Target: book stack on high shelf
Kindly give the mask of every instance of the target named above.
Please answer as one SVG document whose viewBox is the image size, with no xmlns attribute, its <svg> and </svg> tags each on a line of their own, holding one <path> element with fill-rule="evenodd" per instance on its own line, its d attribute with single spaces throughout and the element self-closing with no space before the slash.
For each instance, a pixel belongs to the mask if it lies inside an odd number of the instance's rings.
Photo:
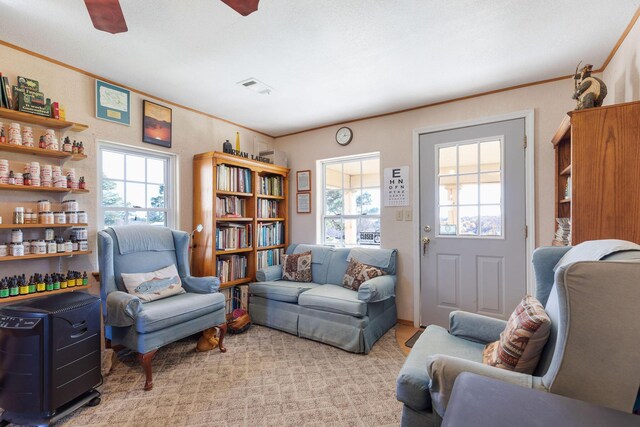
<svg viewBox="0 0 640 427">
<path fill-rule="evenodd" d="M 569 112 L 552 139 L 555 151 L 555 217 L 558 228 L 552 243 L 556 245 L 575 245 L 588 240 L 607 239 L 619 239 L 640 243 L 640 142 L 640 102 L 632 102 Z"/>
<path fill-rule="evenodd" d="M 256 270 L 271 265 L 279 265 L 288 241 L 288 181 L 289 169 L 220 152 L 211 152 L 194 155 L 194 189 L 193 224 L 203 224 L 203 231 L 194 235 L 192 266 L 193 274 L 197 276 L 218 276 L 224 289 L 254 281 Z"/>
</svg>

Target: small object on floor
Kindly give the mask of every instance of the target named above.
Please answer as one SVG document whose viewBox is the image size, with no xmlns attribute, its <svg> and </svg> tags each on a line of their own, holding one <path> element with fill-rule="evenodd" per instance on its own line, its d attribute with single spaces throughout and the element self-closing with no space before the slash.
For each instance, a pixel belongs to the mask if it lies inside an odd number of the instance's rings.
<svg viewBox="0 0 640 427">
<path fill-rule="evenodd" d="M 405 342 L 405 346 L 412 348 L 418 339 L 424 331 L 424 329 L 420 329 L 409 339 Z"/>
<path fill-rule="evenodd" d="M 217 328 L 213 327 L 203 331 L 202 335 L 199 340 L 196 347 L 196 352 L 204 352 L 209 351 L 218 347 L 219 341 L 217 335 Z"/>
<path fill-rule="evenodd" d="M 251 319 L 246 309 L 242 308 L 237 308 L 227 315 L 228 331 L 232 334 L 237 334 L 242 333 L 248 330 L 251 326 Z"/>
<path fill-rule="evenodd" d="M 102 354 L 101 367 L 101 371 L 103 376 L 108 376 L 112 369 L 116 355 L 115 350 L 108 348 L 103 350 Z"/>
</svg>

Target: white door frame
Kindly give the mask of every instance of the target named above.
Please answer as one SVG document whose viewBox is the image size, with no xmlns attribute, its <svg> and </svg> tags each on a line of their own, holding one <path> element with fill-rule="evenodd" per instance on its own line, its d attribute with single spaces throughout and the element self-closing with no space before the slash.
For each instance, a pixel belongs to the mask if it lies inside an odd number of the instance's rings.
<svg viewBox="0 0 640 427">
<path fill-rule="evenodd" d="M 525 150 L 525 198 L 526 202 L 525 219 L 528 230 L 526 241 L 526 249 L 527 281 L 526 288 L 528 293 L 534 293 L 533 269 L 530 260 L 535 247 L 535 169 L 534 148 L 535 144 L 534 123 L 535 113 L 533 109 L 529 109 L 505 114 L 440 125 L 430 126 L 413 130 L 413 158 L 415 162 L 413 169 L 413 233 L 415 240 L 413 255 L 414 262 L 413 281 L 413 299 L 414 303 L 413 312 L 414 327 L 420 327 L 421 283 L 420 285 L 421 265 L 420 238 L 421 234 L 420 225 L 420 178 L 419 138 L 421 134 L 445 131 L 460 128 L 522 118 L 525 118 L 525 136 L 527 143 Z"/>
</svg>

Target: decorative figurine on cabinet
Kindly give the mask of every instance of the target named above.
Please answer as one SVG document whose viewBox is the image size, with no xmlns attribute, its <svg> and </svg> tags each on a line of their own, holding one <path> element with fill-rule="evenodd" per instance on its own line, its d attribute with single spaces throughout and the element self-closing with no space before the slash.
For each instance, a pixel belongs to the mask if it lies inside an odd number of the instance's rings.
<svg viewBox="0 0 640 427">
<path fill-rule="evenodd" d="M 579 63 L 574 74 L 575 86 L 575 90 L 572 99 L 577 100 L 576 110 L 580 110 L 590 108 L 602 106 L 603 101 L 607 94 L 607 88 L 604 82 L 596 77 L 591 77 L 593 65 L 587 64 L 578 72 L 578 68 L 580 64 Z"/>
</svg>

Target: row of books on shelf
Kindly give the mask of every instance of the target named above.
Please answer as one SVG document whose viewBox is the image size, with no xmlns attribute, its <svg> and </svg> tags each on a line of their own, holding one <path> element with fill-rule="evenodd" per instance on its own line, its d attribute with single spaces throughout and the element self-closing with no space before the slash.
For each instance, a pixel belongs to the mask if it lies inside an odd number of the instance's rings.
<svg viewBox="0 0 640 427">
<path fill-rule="evenodd" d="M 221 291 L 225 297 L 226 303 L 226 313 L 229 314 L 234 310 L 238 308 L 248 308 L 248 286 L 237 286 L 232 288 L 222 289 Z"/>
<path fill-rule="evenodd" d="M 257 233 L 258 246 L 261 247 L 279 245 L 284 243 L 284 228 L 282 222 L 275 222 L 273 223 L 259 223 Z"/>
<path fill-rule="evenodd" d="M 261 199 L 257 203 L 257 210 L 259 218 L 278 218 L 280 207 L 280 202 L 275 200 Z"/>
<path fill-rule="evenodd" d="M 252 247 L 252 224 L 225 224 L 217 227 L 216 230 L 216 250 L 226 250 L 248 248 Z"/>
<path fill-rule="evenodd" d="M 244 217 L 246 210 L 246 200 L 242 198 L 235 196 L 224 196 L 220 197 L 216 196 L 216 217 L 220 218 L 225 217 Z"/>
<path fill-rule="evenodd" d="M 275 265 L 281 265 L 282 256 L 284 253 L 284 249 L 271 249 L 257 252 L 257 268 L 260 269 Z"/>
<path fill-rule="evenodd" d="M 259 179 L 259 189 L 258 187 L 259 194 L 265 195 L 276 196 L 284 196 L 283 185 L 283 176 L 260 176 Z"/>
<path fill-rule="evenodd" d="M 216 176 L 217 180 L 217 190 L 226 191 L 248 193 L 252 193 L 251 178 L 251 171 L 248 169 L 229 166 L 222 164 L 217 166 L 217 172 Z"/>
<path fill-rule="evenodd" d="M 247 256 L 231 255 L 217 256 L 216 267 L 217 276 L 223 284 L 225 283 L 245 278 L 247 277 Z"/>
</svg>

